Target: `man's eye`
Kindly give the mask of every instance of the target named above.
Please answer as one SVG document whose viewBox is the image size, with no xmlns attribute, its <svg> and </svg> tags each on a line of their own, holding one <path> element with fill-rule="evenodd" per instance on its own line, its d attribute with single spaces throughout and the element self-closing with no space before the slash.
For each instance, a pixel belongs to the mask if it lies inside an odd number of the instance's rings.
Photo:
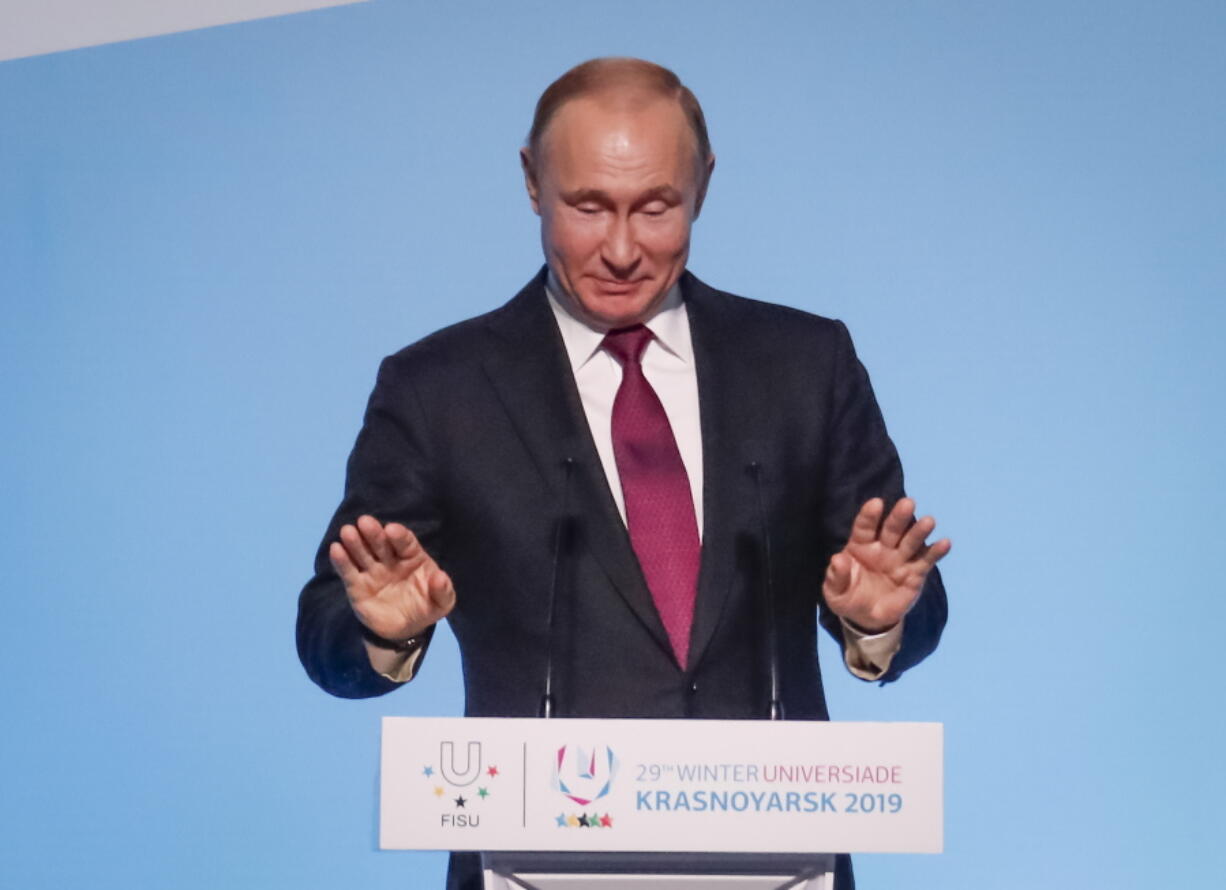
<svg viewBox="0 0 1226 890">
<path fill-rule="evenodd" d="M 590 204 L 580 204 L 575 208 L 581 213 L 587 215 L 594 215 L 601 212 L 602 208 L 598 205 Z"/>
<path fill-rule="evenodd" d="M 663 214 L 669 209 L 667 205 L 662 202 L 652 202 L 642 207 L 640 211 L 644 214 L 650 216 L 659 216 Z"/>
</svg>

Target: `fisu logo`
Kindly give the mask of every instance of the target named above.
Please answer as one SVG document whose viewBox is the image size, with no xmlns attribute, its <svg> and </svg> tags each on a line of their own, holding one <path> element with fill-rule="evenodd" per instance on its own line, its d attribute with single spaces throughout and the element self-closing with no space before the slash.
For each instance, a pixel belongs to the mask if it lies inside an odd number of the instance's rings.
<svg viewBox="0 0 1226 890">
<path fill-rule="evenodd" d="M 581 806 L 585 806 L 608 795 L 618 770 L 619 763 L 612 749 L 606 745 L 587 748 L 575 745 L 565 745 L 557 749 L 553 772 L 553 788 Z"/>
<path fill-rule="evenodd" d="M 466 758 L 462 767 L 457 762 L 457 754 L 455 742 L 443 740 L 440 744 L 440 754 L 439 767 L 443 778 L 450 784 L 457 787 L 464 787 L 474 782 L 481 775 L 482 763 L 482 753 L 480 741 L 471 741 L 467 743 Z"/>
<path fill-rule="evenodd" d="M 426 791 L 445 809 L 440 815 L 440 824 L 447 828 L 476 828 L 481 824 L 478 811 L 496 792 L 501 772 L 495 763 L 485 764 L 481 742 L 475 741 L 461 742 L 441 741 L 437 764 L 425 763 L 421 771 Z"/>
</svg>

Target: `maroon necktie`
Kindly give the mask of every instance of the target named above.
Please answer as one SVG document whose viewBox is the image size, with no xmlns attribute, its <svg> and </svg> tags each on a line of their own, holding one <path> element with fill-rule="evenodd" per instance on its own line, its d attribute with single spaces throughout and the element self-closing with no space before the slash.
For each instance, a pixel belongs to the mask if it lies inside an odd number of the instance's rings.
<svg viewBox="0 0 1226 890">
<path fill-rule="evenodd" d="M 612 409 L 612 442 L 624 498 L 628 530 L 634 550 L 680 666 L 686 666 L 700 561 L 700 545 L 690 484 L 669 422 L 659 398 L 642 373 L 641 358 L 653 334 L 641 324 L 607 333 L 602 345 L 622 364 L 623 376 Z"/>
</svg>

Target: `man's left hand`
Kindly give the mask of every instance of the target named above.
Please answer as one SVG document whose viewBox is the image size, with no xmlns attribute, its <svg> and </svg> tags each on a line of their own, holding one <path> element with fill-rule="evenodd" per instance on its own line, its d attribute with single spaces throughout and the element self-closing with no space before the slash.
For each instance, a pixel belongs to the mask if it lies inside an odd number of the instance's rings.
<svg viewBox="0 0 1226 890">
<path fill-rule="evenodd" d="M 885 632 L 901 621 L 917 599 L 930 570 L 951 549 L 951 541 L 947 538 L 930 545 L 925 542 L 937 523 L 930 515 L 914 521 L 914 501 L 909 498 L 900 499 L 882 523 L 884 500 L 874 497 L 864 504 L 853 522 L 849 539 L 843 550 L 832 557 L 824 579 L 823 594 L 828 607 L 858 630 L 871 634 Z"/>
</svg>

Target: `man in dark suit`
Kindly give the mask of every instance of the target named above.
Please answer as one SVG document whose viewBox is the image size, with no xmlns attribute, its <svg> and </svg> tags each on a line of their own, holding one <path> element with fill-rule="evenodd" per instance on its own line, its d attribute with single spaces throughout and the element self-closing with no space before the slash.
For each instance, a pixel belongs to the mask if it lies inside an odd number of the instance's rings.
<svg viewBox="0 0 1226 890">
<path fill-rule="evenodd" d="M 925 543 L 935 521 L 914 518 L 895 451 L 844 326 L 835 321 L 714 291 L 685 271 L 691 226 L 700 210 L 714 164 L 698 102 L 669 71 L 639 60 L 594 60 L 568 72 L 543 94 L 522 160 L 531 204 L 541 218 L 547 267 L 503 308 L 434 334 L 384 361 L 348 469 L 346 490 L 300 600 L 297 646 L 309 676 L 331 693 L 355 698 L 389 692 L 415 673 L 436 622 L 447 616 L 460 643 L 469 716 L 533 716 L 539 711 L 550 651 L 556 670 L 555 709 L 564 716 L 745 718 L 765 716 L 771 701 L 769 639 L 777 640 L 778 702 L 787 718 L 828 719 L 815 648 L 819 618 L 844 649 L 848 669 L 867 679 L 891 681 L 934 649 L 945 622 L 945 597 L 935 566 L 950 542 Z M 473 879 L 453 867 L 452 885 Z"/>
</svg>

